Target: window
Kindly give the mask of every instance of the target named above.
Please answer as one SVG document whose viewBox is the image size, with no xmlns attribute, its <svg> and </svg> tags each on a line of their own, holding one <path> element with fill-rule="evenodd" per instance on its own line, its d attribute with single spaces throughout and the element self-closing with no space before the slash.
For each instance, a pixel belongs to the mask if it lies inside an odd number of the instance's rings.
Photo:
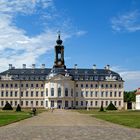
<svg viewBox="0 0 140 140">
<path fill-rule="evenodd" d="M 38 101 L 36 101 L 36 106 L 38 106 Z"/>
<path fill-rule="evenodd" d="M 81 106 L 83 106 L 83 101 L 81 101 Z"/>
<path fill-rule="evenodd" d="M 44 86 L 42 83 L 41 85 L 42 89 Z"/>
<path fill-rule="evenodd" d="M 13 102 L 11 100 L 10 103 L 12 107 Z"/>
<path fill-rule="evenodd" d="M 54 88 L 51 88 L 51 96 L 54 96 Z"/>
<path fill-rule="evenodd" d="M 121 84 L 119 84 L 119 88 L 121 88 Z"/>
<path fill-rule="evenodd" d="M 93 96 L 93 92 L 91 90 L 90 95 L 92 98 Z"/>
<path fill-rule="evenodd" d="M 78 84 L 76 84 L 76 87 L 78 87 Z"/>
<path fill-rule="evenodd" d="M 83 87 L 83 84 L 81 84 L 81 87 Z"/>
<path fill-rule="evenodd" d="M 114 95 L 115 98 L 117 96 L 117 92 L 115 90 Z"/>
<path fill-rule="evenodd" d="M 6 88 L 8 88 L 8 84 L 6 84 Z"/>
<path fill-rule="evenodd" d="M 8 91 L 6 91 L 6 97 L 8 97 Z"/>
<path fill-rule="evenodd" d="M 23 97 L 23 92 L 21 92 L 21 97 Z"/>
<path fill-rule="evenodd" d="M 2 84 L 1 87 L 4 88 L 4 84 Z"/>
<path fill-rule="evenodd" d="M 121 97 L 121 92 L 119 92 L 119 97 Z"/>
<path fill-rule="evenodd" d="M 26 97 L 28 97 L 28 91 L 26 91 Z"/>
<path fill-rule="evenodd" d="M 54 107 L 54 101 L 51 101 L 51 107 Z"/>
<path fill-rule="evenodd" d="M 86 97 L 88 97 L 88 91 L 86 91 Z"/>
<path fill-rule="evenodd" d="M 33 97 L 33 91 L 31 91 L 31 97 Z"/>
<path fill-rule="evenodd" d="M 43 97 L 43 91 L 41 91 L 41 97 Z"/>
<path fill-rule="evenodd" d="M 88 106 L 88 101 L 86 101 L 86 106 Z"/>
<path fill-rule="evenodd" d="M 108 97 L 108 92 L 106 92 L 106 97 Z"/>
<path fill-rule="evenodd" d="M 96 98 L 98 96 L 98 92 L 96 90 L 95 95 Z"/>
<path fill-rule="evenodd" d="M 104 92 L 101 92 L 101 97 L 103 97 Z"/>
<path fill-rule="evenodd" d="M 11 98 L 13 96 L 13 92 L 11 90 L 10 95 Z"/>
<path fill-rule="evenodd" d="M 68 88 L 65 88 L 65 96 L 68 96 Z"/>
<path fill-rule="evenodd" d="M 78 101 L 76 101 L 76 106 L 78 106 Z"/>
<path fill-rule="evenodd" d="M 112 97 L 112 92 L 110 92 L 110 97 Z"/>
<path fill-rule="evenodd" d="M 13 84 L 10 84 L 11 89 L 13 86 Z"/>
<path fill-rule="evenodd" d="M 119 106 L 121 106 L 121 101 L 119 101 Z"/>
<path fill-rule="evenodd" d="M 1 106 L 5 105 L 4 104 L 4 101 L 1 101 Z"/>
<path fill-rule="evenodd" d="M 36 87 L 38 87 L 38 84 L 36 84 Z"/>
<path fill-rule="evenodd" d="M 117 88 L 117 85 L 115 83 L 114 87 Z"/>
<path fill-rule="evenodd" d="M 1 97 L 5 96 L 4 95 L 4 92 L 2 90 L 1 92 Z"/>
<path fill-rule="evenodd" d="M 36 97 L 38 97 L 38 91 L 36 91 Z"/>
<path fill-rule="evenodd" d="M 98 88 L 98 84 L 95 84 L 95 88 Z"/>
<path fill-rule="evenodd" d="M 31 101 L 31 106 L 33 106 L 33 101 Z"/>
<path fill-rule="evenodd" d="M 28 87 L 28 84 L 26 84 L 26 87 Z"/>
<path fill-rule="evenodd" d="M 88 84 L 86 84 L 86 88 L 88 88 Z"/>
<path fill-rule="evenodd" d="M 112 84 L 110 84 L 110 88 L 112 88 Z"/>
<path fill-rule="evenodd" d="M 33 86 L 35 85 L 31 84 L 31 88 L 35 87 Z"/>
<path fill-rule="evenodd" d="M 93 106 L 93 101 L 91 101 L 90 104 L 90 106 Z"/>
<path fill-rule="evenodd" d="M 58 97 L 62 96 L 61 95 L 61 88 L 59 86 L 58 91 Z"/>
<path fill-rule="evenodd" d="M 104 101 L 101 101 L 101 105 L 104 106 Z"/>
<path fill-rule="evenodd" d="M 93 84 L 91 84 L 91 88 L 93 88 Z"/>
<path fill-rule="evenodd" d="M 15 88 L 19 87 L 17 86 L 19 85 L 15 84 Z"/>
<path fill-rule="evenodd" d="M 83 91 L 81 91 L 81 97 L 83 97 Z"/>
<path fill-rule="evenodd" d="M 65 101 L 65 107 L 68 107 L 68 101 Z"/>
<path fill-rule="evenodd" d="M 106 106 L 108 106 L 108 101 L 106 101 Z"/>
<path fill-rule="evenodd" d="M 15 101 L 15 106 L 17 106 L 17 101 Z"/>
<path fill-rule="evenodd" d="M 46 101 L 46 107 L 48 107 L 48 101 Z"/>
<path fill-rule="evenodd" d="M 106 88 L 108 88 L 108 84 L 106 84 Z"/>
<path fill-rule="evenodd" d="M 98 104 L 98 101 L 95 101 L 95 106 L 99 105 Z"/>
<path fill-rule="evenodd" d="M 71 89 L 71 95 L 73 98 L 73 89 Z"/>
<path fill-rule="evenodd" d="M 105 85 L 101 84 L 101 88 L 104 88 L 104 86 Z"/>
<path fill-rule="evenodd" d="M 28 101 L 26 101 L 26 106 L 28 106 Z"/>
<path fill-rule="evenodd" d="M 23 106 L 23 101 L 21 101 L 21 106 Z"/>
<path fill-rule="evenodd" d="M 43 106 L 43 101 L 41 101 L 41 106 Z"/>
<path fill-rule="evenodd" d="M 114 105 L 116 106 L 117 105 L 117 101 L 114 101 Z"/>
<path fill-rule="evenodd" d="M 21 84 L 21 87 L 23 87 L 23 84 Z"/>
<path fill-rule="evenodd" d="M 76 92 L 76 97 L 78 97 L 78 92 Z"/>
<path fill-rule="evenodd" d="M 46 96 L 48 96 L 48 88 L 46 88 Z"/>
<path fill-rule="evenodd" d="M 17 91 L 15 91 L 15 97 L 17 97 Z"/>
</svg>

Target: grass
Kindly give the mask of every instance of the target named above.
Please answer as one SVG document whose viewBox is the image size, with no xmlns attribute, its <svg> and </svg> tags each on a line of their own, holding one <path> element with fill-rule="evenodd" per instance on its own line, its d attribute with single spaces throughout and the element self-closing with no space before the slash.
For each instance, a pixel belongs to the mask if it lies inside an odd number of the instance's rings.
<svg viewBox="0 0 140 140">
<path fill-rule="evenodd" d="M 18 121 L 32 117 L 31 110 L 32 109 L 24 109 L 20 112 L 17 112 L 13 110 L 14 111 L 6 111 L 0 110 L 0 126 L 2 126 L 13 123 Z M 37 114 L 42 112 L 47 110 L 43 109 L 37 109 Z"/>
<path fill-rule="evenodd" d="M 88 110 L 90 111 L 84 110 L 78 110 L 78 112 L 92 115 L 93 117 L 107 121 L 118 124 L 134 128 L 140 128 L 140 111 L 111 111 L 99 112 L 99 110 Z"/>
</svg>

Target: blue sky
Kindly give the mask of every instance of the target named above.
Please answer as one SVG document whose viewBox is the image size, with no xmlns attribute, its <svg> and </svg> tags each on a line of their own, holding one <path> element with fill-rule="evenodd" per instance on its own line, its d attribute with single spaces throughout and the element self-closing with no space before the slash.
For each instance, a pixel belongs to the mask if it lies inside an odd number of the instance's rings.
<svg viewBox="0 0 140 140">
<path fill-rule="evenodd" d="M 140 0 L 67 0 L 23 0 L 25 1 L 17 0 L 0 0 L 0 71 L 8 69 L 8 64 L 10 63 L 17 67 L 22 67 L 22 64 L 27 64 L 27 67 L 31 67 L 34 62 L 39 68 L 42 63 L 46 63 L 46 67 L 52 67 L 54 59 L 54 47 L 57 36 L 57 31 L 60 30 L 65 48 L 65 62 L 68 67 L 74 67 L 75 62 L 79 68 L 92 68 L 92 64 L 96 64 L 98 68 L 104 68 L 105 65 L 110 64 L 112 70 L 119 72 L 125 81 L 125 89 L 130 90 L 137 89 L 140 85 L 140 54 L 139 56 L 140 48 Z"/>
</svg>

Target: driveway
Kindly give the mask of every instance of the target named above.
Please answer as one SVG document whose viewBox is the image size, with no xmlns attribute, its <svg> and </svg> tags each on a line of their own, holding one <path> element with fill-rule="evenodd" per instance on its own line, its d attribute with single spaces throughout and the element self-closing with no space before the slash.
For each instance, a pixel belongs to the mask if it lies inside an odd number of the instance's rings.
<svg viewBox="0 0 140 140">
<path fill-rule="evenodd" d="M 81 114 L 77 112 L 69 110 L 56 110 L 53 112 L 44 112 L 36 116 L 19 122 L 11 124 L 6 126 L 0 127 L 0 140 L 140 140 L 140 131 L 139 129 L 129 128 L 122 126 L 103 121 L 104 120 L 99 120 L 90 116 L 85 114 Z"/>
</svg>

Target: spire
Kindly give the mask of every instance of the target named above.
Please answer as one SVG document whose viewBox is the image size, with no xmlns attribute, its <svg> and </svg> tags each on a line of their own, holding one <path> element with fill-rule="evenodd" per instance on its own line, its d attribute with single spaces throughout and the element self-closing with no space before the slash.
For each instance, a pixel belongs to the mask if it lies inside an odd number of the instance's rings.
<svg viewBox="0 0 140 140">
<path fill-rule="evenodd" d="M 58 39 L 56 41 L 57 45 L 61 45 L 63 41 L 62 41 L 60 37 L 61 33 L 62 32 L 58 31 Z"/>
</svg>

